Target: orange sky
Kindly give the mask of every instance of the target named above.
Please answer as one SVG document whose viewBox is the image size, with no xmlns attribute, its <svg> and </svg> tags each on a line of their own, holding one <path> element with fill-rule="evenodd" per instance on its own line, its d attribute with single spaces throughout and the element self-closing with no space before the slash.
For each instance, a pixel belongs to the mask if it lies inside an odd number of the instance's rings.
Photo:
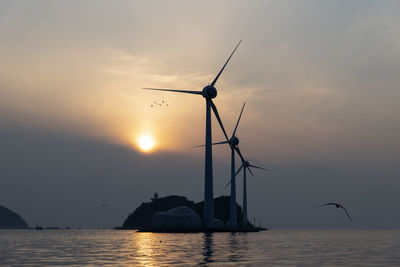
<svg viewBox="0 0 400 267">
<path fill-rule="evenodd" d="M 238 40 L 244 41 L 218 83 L 219 94 L 216 101 L 229 133 L 244 100 L 248 102 L 240 129 L 244 146 L 246 139 L 256 140 L 259 145 L 247 144 L 253 155 L 267 156 L 256 148 L 267 148 L 279 157 L 303 148 L 303 144 L 318 146 L 322 149 L 335 149 L 343 142 L 358 149 L 362 146 L 386 145 L 387 138 L 378 127 L 398 130 L 397 75 L 390 70 L 399 55 L 398 51 L 397 18 L 390 13 L 390 8 L 378 9 L 372 4 L 366 4 L 361 15 L 355 18 L 350 16 L 354 6 L 343 13 L 330 10 L 335 4 L 320 5 L 319 12 L 326 15 L 319 26 L 302 18 L 302 12 L 314 12 L 317 5 L 301 6 L 297 14 L 288 9 L 291 5 L 272 3 L 265 4 L 265 14 L 255 8 L 259 3 L 242 8 L 240 2 L 229 4 L 229 12 L 223 11 L 229 2 L 215 3 L 219 21 L 210 21 L 196 5 L 186 4 L 187 14 L 176 11 L 170 5 L 160 3 L 154 14 L 160 22 L 170 16 L 165 13 L 172 12 L 178 17 L 163 24 L 154 25 L 145 13 L 152 6 L 142 3 L 127 3 L 111 6 L 104 3 L 96 5 L 96 13 L 88 15 L 89 4 L 77 4 L 65 5 L 61 3 L 48 5 L 6 2 L 1 31 L 5 41 L 0 48 L 2 63 L 0 68 L 2 97 L 1 106 L 11 117 L 63 131 L 104 138 L 110 141 L 132 145 L 141 133 L 153 134 L 160 150 L 186 150 L 204 139 L 204 104 L 201 98 L 165 93 L 140 91 L 140 87 L 153 87 L 200 90 L 212 80 Z M 168 100 L 168 108 L 150 109 L 152 101 Z M 180 30 L 165 33 L 165 29 L 178 26 Z M 235 14 L 240 11 L 248 20 L 239 17 L 236 22 Z M 288 26 L 298 22 L 299 30 Z M 287 142 L 293 142 L 290 149 L 285 147 Z M 315 13 L 314 20 L 323 16 Z M 272 14 L 280 11 L 282 17 Z M 329 38 L 336 38 L 333 44 Z"/>
<path fill-rule="evenodd" d="M 197 96 L 140 90 L 145 87 L 199 90 L 212 81 L 238 41 L 243 41 L 217 83 L 218 95 L 215 101 L 229 136 L 232 131 L 242 105 L 246 100 L 246 107 L 237 133 L 243 153 L 265 165 L 287 163 L 306 164 L 339 162 L 345 164 L 377 164 L 382 170 L 396 161 L 400 153 L 400 116 L 399 66 L 400 58 L 400 7 L 397 1 L 328 2 L 310 1 L 253 1 L 249 3 L 240 1 L 197 2 L 175 1 L 138 2 L 134 1 L 67 1 L 1 1 L 0 6 L 0 123 L 20 125 L 66 135 L 86 137 L 138 150 L 137 141 L 142 134 L 151 135 L 155 141 L 154 156 L 166 153 L 202 157 L 202 151 L 190 147 L 203 144 L 205 127 L 205 103 L 202 97 Z M 214 119 L 213 140 L 222 140 L 222 134 Z M 215 148 L 215 155 L 219 160 L 227 157 L 226 148 Z M 154 101 L 168 103 L 168 107 L 150 107 Z"/>
</svg>

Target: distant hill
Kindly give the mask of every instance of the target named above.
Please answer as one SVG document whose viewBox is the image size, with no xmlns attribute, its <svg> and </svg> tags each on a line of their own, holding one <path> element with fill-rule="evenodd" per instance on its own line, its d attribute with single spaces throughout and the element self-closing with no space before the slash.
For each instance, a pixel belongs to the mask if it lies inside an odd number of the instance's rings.
<svg viewBox="0 0 400 267">
<path fill-rule="evenodd" d="M 151 226 L 153 214 L 156 212 L 169 210 L 181 206 L 186 206 L 192 209 L 203 219 L 203 208 L 204 202 L 196 203 L 187 199 L 186 197 L 173 195 L 171 196 L 161 197 L 152 198 L 152 201 L 143 203 L 130 214 L 124 222 L 120 229 L 137 229 L 141 227 L 146 227 Z M 229 220 L 230 214 L 230 196 L 221 196 L 214 199 L 214 210 L 215 218 L 222 220 L 226 225 Z M 242 208 L 237 204 L 237 212 L 238 224 L 241 225 L 242 219 Z"/>
<path fill-rule="evenodd" d="M 24 229 L 28 228 L 28 226 L 26 222 L 21 217 L 21 216 L 16 213 L 5 207 L 0 205 L 0 229 Z"/>
</svg>

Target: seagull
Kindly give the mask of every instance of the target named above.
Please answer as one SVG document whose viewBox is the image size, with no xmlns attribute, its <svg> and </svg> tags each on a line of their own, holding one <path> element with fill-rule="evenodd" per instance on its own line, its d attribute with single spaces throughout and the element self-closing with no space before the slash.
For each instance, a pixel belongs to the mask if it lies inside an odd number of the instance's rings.
<svg viewBox="0 0 400 267">
<path fill-rule="evenodd" d="M 352 221 L 352 219 L 349 214 L 347 210 L 341 205 L 337 203 L 328 203 L 318 206 L 320 207 L 329 205 L 333 205 L 337 207 L 335 208 L 342 208 L 345 212 L 350 221 Z"/>
</svg>

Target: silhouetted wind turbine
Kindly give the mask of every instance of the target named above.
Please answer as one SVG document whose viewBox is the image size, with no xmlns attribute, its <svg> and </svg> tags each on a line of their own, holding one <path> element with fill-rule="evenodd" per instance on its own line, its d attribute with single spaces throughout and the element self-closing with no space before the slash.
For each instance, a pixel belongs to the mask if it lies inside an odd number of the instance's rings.
<svg viewBox="0 0 400 267">
<path fill-rule="evenodd" d="M 241 40 L 235 48 L 211 84 L 204 87 L 202 91 L 182 90 L 165 89 L 153 88 L 142 88 L 144 89 L 151 90 L 166 91 L 183 93 L 201 95 L 206 99 L 206 138 L 205 161 L 205 173 L 204 196 L 204 223 L 206 228 L 212 228 L 214 224 L 214 216 L 213 193 L 213 179 L 212 156 L 212 143 L 211 120 L 211 109 L 212 109 L 221 127 L 226 139 L 228 139 L 227 135 L 223 126 L 219 115 L 217 109 L 212 100 L 214 98 L 217 96 L 217 90 L 214 86 L 228 63 L 241 42 Z"/>
<path fill-rule="evenodd" d="M 247 218 L 247 188 L 246 173 L 246 169 L 248 169 L 252 176 L 253 174 L 250 168 L 255 168 L 264 170 L 268 171 L 268 169 L 256 166 L 249 163 L 249 161 L 244 160 L 244 159 L 238 148 L 237 151 L 242 160 L 242 164 L 240 168 L 236 171 L 235 176 L 240 172 L 243 167 L 243 209 L 242 224 L 244 228 L 246 228 L 248 219 Z M 225 187 L 226 188 L 231 182 L 230 180 Z"/>
<path fill-rule="evenodd" d="M 235 127 L 231 137 L 225 141 L 213 143 L 213 145 L 224 144 L 229 144 L 231 151 L 231 178 L 230 182 L 231 186 L 230 203 L 230 219 L 231 227 L 236 228 L 237 226 L 236 200 L 236 193 L 235 170 L 235 150 L 240 156 L 240 151 L 238 147 L 239 141 L 239 139 L 235 136 L 245 105 L 245 103 L 244 103 L 239 116 Z M 200 146 L 195 146 L 198 147 L 202 147 Z"/>
<path fill-rule="evenodd" d="M 231 226 L 234 228 L 238 227 L 237 226 L 236 202 L 236 198 L 235 165 L 235 150 L 237 150 L 239 154 L 240 152 L 238 147 L 239 141 L 239 140 L 235 135 L 237 129 L 245 106 L 245 103 L 244 103 L 239 116 L 234 130 L 230 139 L 226 141 L 220 143 L 228 143 L 231 149 L 231 181 L 230 214 L 230 218 Z"/>
</svg>

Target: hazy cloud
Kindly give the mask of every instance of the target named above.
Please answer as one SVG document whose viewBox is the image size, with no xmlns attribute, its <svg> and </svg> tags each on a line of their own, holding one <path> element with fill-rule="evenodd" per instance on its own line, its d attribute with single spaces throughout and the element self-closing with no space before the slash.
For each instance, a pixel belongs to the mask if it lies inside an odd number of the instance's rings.
<svg viewBox="0 0 400 267">
<path fill-rule="evenodd" d="M 95 226 L 103 211 L 94 209 L 92 218 L 87 211 L 94 205 L 88 195 L 96 199 L 106 195 L 116 206 L 106 224 L 112 225 L 155 190 L 152 185 L 164 181 L 165 194 L 181 193 L 197 200 L 202 199 L 202 193 L 185 182 L 196 169 L 196 183 L 202 189 L 203 151 L 189 148 L 204 142 L 204 102 L 198 97 L 142 91 L 140 87 L 154 87 L 184 89 L 200 89 L 212 80 L 238 40 L 244 40 L 218 83 L 218 97 L 214 99 L 229 133 L 233 128 L 243 101 L 247 104 L 238 132 L 241 148 L 245 155 L 272 169 L 268 174 L 257 173 L 249 186 L 251 213 L 276 227 L 316 227 L 320 225 L 345 226 L 331 217 L 333 223 L 317 220 L 320 213 L 314 211 L 314 205 L 326 200 L 342 200 L 349 205 L 357 217 L 366 221 L 362 226 L 398 226 L 399 218 L 388 204 L 398 202 L 397 159 L 400 155 L 399 85 L 400 39 L 400 4 L 396 1 L 250 1 L 226 1 L 194 3 L 185 1 L 84 1 L 1 1 L 0 6 L 0 116 L 2 144 L 1 180 L 4 185 L 0 190 L 4 204 L 14 205 L 34 223 L 36 213 L 43 211 L 40 219 L 56 225 L 57 220 L 47 214 L 58 209 L 66 213 L 58 218 L 80 217 L 86 225 Z M 144 156 L 135 150 L 137 135 L 150 131 L 159 143 L 158 153 Z M 216 148 L 216 189 L 229 174 L 227 148 Z M 157 100 L 169 101 L 169 109 L 151 109 L 150 104 Z M 311 207 L 304 216 L 295 212 L 303 206 Z M 159 170 L 150 174 L 146 166 L 159 166 Z M 256 200 L 269 203 L 265 212 Z M 214 139 L 223 138 L 216 126 Z M 366 209 L 363 203 L 367 198 L 372 209 Z M 71 205 L 83 207 L 79 210 L 70 209 Z"/>
</svg>

